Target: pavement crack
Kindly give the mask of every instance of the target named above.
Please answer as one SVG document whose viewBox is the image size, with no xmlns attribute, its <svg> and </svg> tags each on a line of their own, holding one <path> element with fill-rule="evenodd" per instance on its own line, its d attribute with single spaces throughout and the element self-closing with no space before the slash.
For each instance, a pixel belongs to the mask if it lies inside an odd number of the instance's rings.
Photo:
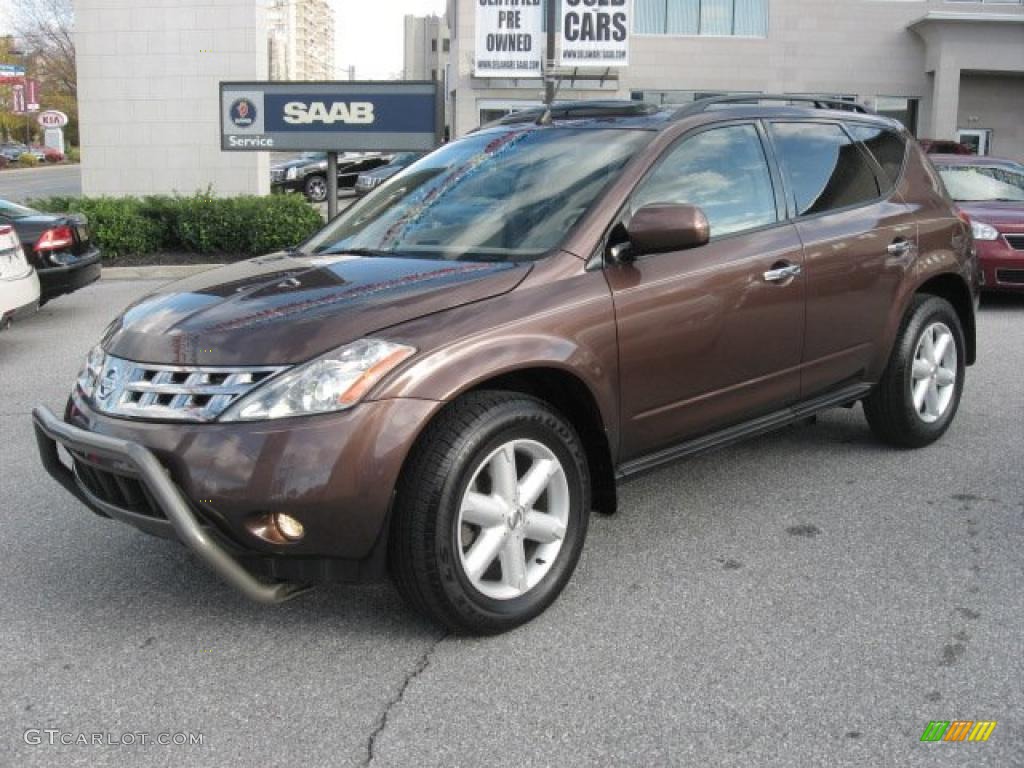
<svg viewBox="0 0 1024 768">
<path fill-rule="evenodd" d="M 366 754 L 362 766 L 370 766 L 376 758 L 376 746 L 379 737 L 387 727 L 391 711 L 402 702 L 409 687 L 429 666 L 432 655 L 442 641 L 448 637 L 448 633 L 444 633 L 432 641 L 430 645 L 417 660 L 416 665 L 407 674 L 395 694 L 387 702 L 366 742 Z"/>
</svg>

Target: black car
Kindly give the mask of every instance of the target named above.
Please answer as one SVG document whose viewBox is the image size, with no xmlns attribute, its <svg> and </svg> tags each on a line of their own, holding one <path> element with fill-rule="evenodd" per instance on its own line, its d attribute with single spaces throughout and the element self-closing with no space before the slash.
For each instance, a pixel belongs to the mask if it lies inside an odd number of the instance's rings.
<svg viewBox="0 0 1024 768">
<path fill-rule="evenodd" d="M 8 201 L 0 200 L 0 224 L 10 224 L 16 231 L 22 243 L 27 258 L 37 272 L 41 287 L 40 305 L 53 298 L 70 293 L 96 281 L 101 275 L 101 254 L 91 237 L 86 217 L 80 214 L 48 214 Z"/>
<path fill-rule="evenodd" d="M 327 161 L 325 152 L 304 152 L 299 156 L 271 167 L 271 182 L 272 192 L 297 191 L 302 192 L 311 202 L 323 202 L 327 197 L 327 182 L 326 177 Z M 338 189 L 351 189 L 355 187 L 358 176 L 362 173 L 387 164 L 391 159 L 391 155 L 357 153 L 341 153 L 338 158 Z"/>
<path fill-rule="evenodd" d="M 427 153 L 421 152 L 403 152 L 393 156 L 390 162 L 373 170 L 368 171 L 359 175 L 354 188 L 357 196 L 362 196 L 397 174 L 402 170 L 414 163 Z"/>
</svg>

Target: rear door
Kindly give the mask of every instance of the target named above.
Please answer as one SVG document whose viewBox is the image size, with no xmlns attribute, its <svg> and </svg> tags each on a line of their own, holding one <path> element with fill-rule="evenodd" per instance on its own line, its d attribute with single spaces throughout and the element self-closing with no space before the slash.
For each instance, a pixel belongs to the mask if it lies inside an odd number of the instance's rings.
<svg viewBox="0 0 1024 768">
<path fill-rule="evenodd" d="M 626 460 L 785 406 L 798 398 L 804 325 L 804 284 L 801 272 L 802 248 L 794 226 L 785 220 L 780 176 L 768 160 L 766 137 L 759 123 L 741 122 L 718 125 L 683 137 L 671 147 L 633 192 L 624 220 L 643 205 L 654 203 L 684 203 L 700 206 L 710 222 L 711 242 L 701 247 L 640 257 L 634 262 L 607 266 L 605 273 L 612 291 L 618 329 L 623 426 L 621 456 Z"/>
<path fill-rule="evenodd" d="M 843 124 L 831 121 L 779 121 L 769 123 L 769 132 L 787 180 L 791 206 L 795 208 L 797 229 L 804 246 L 804 269 L 807 297 L 807 310 L 801 398 L 807 398 L 844 384 L 859 382 L 877 354 L 899 285 L 915 254 L 917 233 L 912 211 L 893 191 L 905 148 L 901 138 L 893 132 L 864 124 L 850 126 L 850 131 L 859 133 L 856 141 Z M 861 141 L 874 145 L 878 160 Z"/>
</svg>

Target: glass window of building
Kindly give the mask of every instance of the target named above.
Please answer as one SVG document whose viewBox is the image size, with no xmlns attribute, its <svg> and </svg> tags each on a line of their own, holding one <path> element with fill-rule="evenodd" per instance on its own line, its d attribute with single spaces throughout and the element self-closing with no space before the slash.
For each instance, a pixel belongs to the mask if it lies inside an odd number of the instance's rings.
<svg viewBox="0 0 1024 768">
<path fill-rule="evenodd" d="M 634 0 L 634 32 L 641 34 L 762 37 L 767 36 L 767 20 L 768 0 Z"/>
</svg>

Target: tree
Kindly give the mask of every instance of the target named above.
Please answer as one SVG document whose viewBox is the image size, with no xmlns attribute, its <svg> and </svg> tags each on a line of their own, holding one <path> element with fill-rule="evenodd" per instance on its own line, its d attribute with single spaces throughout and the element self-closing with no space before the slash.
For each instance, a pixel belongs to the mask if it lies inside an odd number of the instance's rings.
<svg viewBox="0 0 1024 768">
<path fill-rule="evenodd" d="M 58 109 L 68 114 L 70 122 L 64 132 L 69 144 L 78 144 L 77 99 L 77 78 L 73 32 L 74 14 L 72 0 L 14 0 L 12 19 L 22 57 L 29 77 L 39 81 L 44 107 Z"/>
</svg>

